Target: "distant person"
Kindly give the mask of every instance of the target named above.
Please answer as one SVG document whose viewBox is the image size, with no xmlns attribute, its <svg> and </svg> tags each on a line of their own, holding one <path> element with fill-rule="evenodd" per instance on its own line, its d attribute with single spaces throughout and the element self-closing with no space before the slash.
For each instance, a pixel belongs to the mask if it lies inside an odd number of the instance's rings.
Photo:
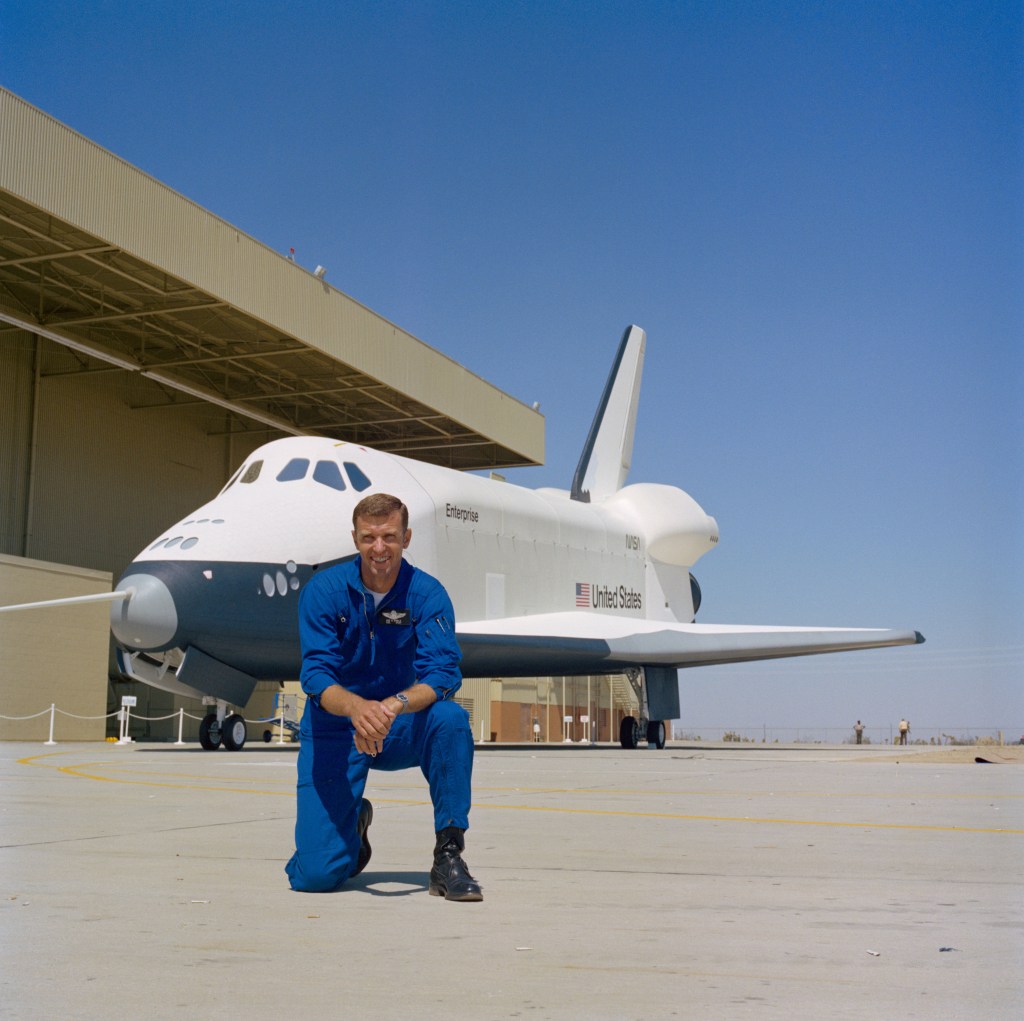
<svg viewBox="0 0 1024 1021">
<path fill-rule="evenodd" d="M 864 726 L 860 720 L 858 720 L 854 727 L 856 745 L 861 745 L 863 736 Z"/>
<path fill-rule="evenodd" d="M 372 854 L 367 832 L 374 816 L 371 803 L 362 797 L 369 769 L 396 770 L 419 766 L 428 782 L 434 812 L 435 844 L 428 892 L 455 901 L 482 901 L 481 888 L 462 859 L 470 805 L 473 741 L 467 711 L 450 699 L 462 684 L 452 602 L 440 582 L 402 559 L 411 539 L 406 506 L 397 497 L 379 493 L 365 497 L 354 508 L 352 536 L 359 556 L 315 574 L 302 591 L 299 604 L 299 627 L 302 650 L 301 684 L 308 697 L 301 725 L 297 791 L 296 850 L 286 867 L 292 889 L 308 892 L 332 892 L 364 869 Z"/>
<path fill-rule="evenodd" d="M 910 728 L 909 722 L 904 718 L 899 721 L 899 745 L 907 745 Z"/>
</svg>

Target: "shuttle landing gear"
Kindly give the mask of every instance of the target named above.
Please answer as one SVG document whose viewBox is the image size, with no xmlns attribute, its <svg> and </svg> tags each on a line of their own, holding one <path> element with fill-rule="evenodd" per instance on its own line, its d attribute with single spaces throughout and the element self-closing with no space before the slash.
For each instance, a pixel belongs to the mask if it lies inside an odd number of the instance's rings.
<svg viewBox="0 0 1024 1021">
<path fill-rule="evenodd" d="M 200 724 L 199 731 L 199 738 L 201 746 L 206 750 L 215 750 L 220 746 L 221 740 L 221 726 L 217 719 L 216 714 L 212 713 L 205 716 Z"/>
<path fill-rule="evenodd" d="M 244 746 L 247 736 L 247 728 L 244 718 L 238 713 L 228 713 L 228 705 L 220 700 L 204 700 L 204 704 L 216 706 L 215 710 L 207 714 L 200 723 L 199 736 L 201 746 L 206 750 L 215 750 L 223 744 L 225 750 L 238 751 Z"/>
<path fill-rule="evenodd" d="M 626 676 L 637 697 L 640 714 L 640 719 L 633 716 L 625 716 L 621 722 L 619 735 L 621 748 L 634 750 L 644 738 L 649 748 L 663 750 L 666 745 L 666 727 L 664 721 L 650 719 L 648 681 L 645 668 L 632 668 L 626 671 Z M 664 684 L 664 678 L 659 676 L 659 683 Z M 672 678 L 674 684 L 674 672 Z"/>
<path fill-rule="evenodd" d="M 245 722 L 242 716 L 238 714 L 232 714 L 225 719 L 222 729 L 222 739 L 225 748 L 230 751 L 238 751 L 244 746 L 247 735 L 247 730 Z"/>
<path fill-rule="evenodd" d="M 649 747 L 657 749 L 664 749 L 666 742 L 666 729 L 664 721 L 650 721 L 647 725 L 647 741 Z"/>
<path fill-rule="evenodd" d="M 620 746 L 625 749 L 636 749 L 641 741 L 641 734 L 645 734 L 646 742 L 651 749 L 664 749 L 666 742 L 666 729 L 664 721 L 648 721 L 644 727 L 634 716 L 626 716 L 620 723 Z"/>
<path fill-rule="evenodd" d="M 620 744 L 623 749 L 635 749 L 638 745 L 640 733 L 640 725 L 637 719 L 632 716 L 625 716 L 620 723 Z"/>
</svg>

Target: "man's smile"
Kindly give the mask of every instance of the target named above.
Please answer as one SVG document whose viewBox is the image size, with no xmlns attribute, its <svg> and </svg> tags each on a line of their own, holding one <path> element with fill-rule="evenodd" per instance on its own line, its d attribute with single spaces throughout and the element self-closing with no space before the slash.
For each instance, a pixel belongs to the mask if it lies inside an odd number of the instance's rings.
<svg viewBox="0 0 1024 1021">
<path fill-rule="evenodd" d="M 366 520 L 360 519 L 353 531 L 353 539 L 362 558 L 364 583 L 377 592 L 386 592 L 391 587 L 401 564 L 403 551 L 408 545 L 412 532 L 404 527 L 398 511 L 386 518 Z"/>
</svg>

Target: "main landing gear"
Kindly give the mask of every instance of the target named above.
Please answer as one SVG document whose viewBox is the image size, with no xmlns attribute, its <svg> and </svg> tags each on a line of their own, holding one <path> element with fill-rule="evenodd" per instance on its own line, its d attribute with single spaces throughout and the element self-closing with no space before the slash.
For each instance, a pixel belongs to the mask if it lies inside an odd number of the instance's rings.
<svg viewBox="0 0 1024 1021">
<path fill-rule="evenodd" d="M 636 749 L 641 739 L 646 739 L 649 748 L 664 749 L 666 742 L 666 729 L 664 721 L 647 721 L 645 727 L 634 716 L 627 716 L 621 721 L 619 738 L 621 747 L 625 749 Z"/>
<path fill-rule="evenodd" d="M 220 700 L 204 700 L 204 704 L 211 706 L 215 705 L 215 710 L 208 713 L 200 723 L 199 732 L 200 743 L 203 749 L 210 751 L 215 750 L 223 744 L 224 748 L 230 751 L 240 751 L 244 745 L 247 737 L 247 728 L 245 720 L 239 713 L 228 713 L 228 704 Z"/>
<path fill-rule="evenodd" d="M 664 749 L 666 744 L 666 726 L 663 720 L 652 720 L 649 705 L 649 682 L 655 678 L 646 676 L 649 668 L 631 668 L 626 671 L 626 676 L 637 697 L 640 717 L 627 716 L 621 721 L 619 735 L 621 747 L 625 749 L 636 749 L 641 740 L 646 740 L 648 747 L 654 749 Z M 664 683 L 664 678 L 659 676 L 657 682 L 659 689 Z M 663 702 L 663 694 L 659 690 L 658 697 Z M 670 675 L 674 684 L 674 672 Z"/>
</svg>

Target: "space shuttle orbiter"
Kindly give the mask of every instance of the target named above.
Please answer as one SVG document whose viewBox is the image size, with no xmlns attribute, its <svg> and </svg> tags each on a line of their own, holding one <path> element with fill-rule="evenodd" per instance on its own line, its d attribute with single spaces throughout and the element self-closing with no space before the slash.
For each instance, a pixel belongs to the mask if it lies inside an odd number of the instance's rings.
<svg viewBox="0 0 1024 1021">
<path fill-rule="evenodd" d="M 664 721 L 679 717 L 678 668 L 920 643 L 924 639 L 916 631 L 695 624 L 701 594 L 690 568 L 720 541 L 717 523 L 682 489 L 655 483 L 626 484 L 632 453 L 646 335 L 634 325 L 624 333 L 570 489 L 529 489 L 325 438 L 288 436 L 255 449 L 214 499 L 164 531 L 129 566 L 112 594 L 111 626 L 124 674 L 157 687 L 214 702 L 217 708 L 204 720 L 204 745 L 240 748 L 245 739 L 245 720 L 230 707 L 244 707 L 258 680 L 299 676 L 298 593 L 314 572 L 355 555 L 350 534 L 352 507 L 369 491 L 397 494 L 408 506 L 413 537 L 407 558 L 443 581 L 454 603 L 464 676 L 534 676 L 627 673 L 639 696 L 640 718 L 626 718 L 619 735 L 624 746 L 665 745 Z"/>
</svg>

